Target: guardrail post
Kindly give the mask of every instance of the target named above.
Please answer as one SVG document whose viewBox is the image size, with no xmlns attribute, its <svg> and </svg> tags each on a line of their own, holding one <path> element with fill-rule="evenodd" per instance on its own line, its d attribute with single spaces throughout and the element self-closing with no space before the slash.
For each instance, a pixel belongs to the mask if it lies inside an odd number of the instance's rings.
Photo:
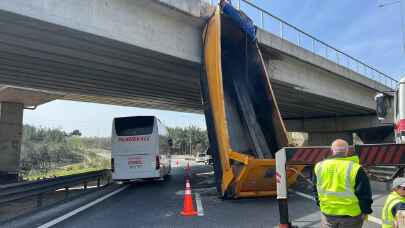
<svg viewBox="0 0 405 228">
<path fill-rule="evenodd" d="M 97 188 L 100 188 L 100 177 L 98 177 L 97 180 Z"/>
<path fill-rule="evenodd" d="M 68 198 L 69 194 L 69 187 L 65 187 L 65 199 Z"/>
<path fill-rule="evenodd" d="M 38 209 L 40 207 L 42 207 L 43 199 L 43 193 L 42 193 L 38 195 L 37 198 L 37 205 Z"/>
<path fill-rule="evenodd" d="M 107 175 L 107 185 L 110 185 L 112 182 L 112 175 Z"/>
<path fill-rule="evenodd" d="M 86 180 L 83 184 L 84 190 L 85 192 L 87 189 L 87 182 Z"/>
</svg>

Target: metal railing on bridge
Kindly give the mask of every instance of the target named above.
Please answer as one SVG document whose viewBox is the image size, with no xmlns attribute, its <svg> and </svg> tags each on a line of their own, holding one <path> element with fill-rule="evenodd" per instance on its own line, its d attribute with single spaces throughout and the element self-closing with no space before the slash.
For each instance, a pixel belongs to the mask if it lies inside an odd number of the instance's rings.
<svg viewBox="0 0 405 228">
<path fill-rule="evenodd" d="M 236 8 L 245 12 L 254 22 L 257 26 L 280 37 L 281 39 L 286 40 L 317 55 L 325 58 L 339 65 L 358 73 L 387 87 L 394 89 L 398 81 L 384 73 L 358 59 L 347 54 L 318 39 L 313 36 L 290 24 L 278 17 L 248 1 L 249 0 L 233 0 L 232 3 Z M 219 0 L 205 0 L 212 5 L 218 4 Z M 375 89 L 379 90 L 379 86 L 375 85 Z"/>
</svg>

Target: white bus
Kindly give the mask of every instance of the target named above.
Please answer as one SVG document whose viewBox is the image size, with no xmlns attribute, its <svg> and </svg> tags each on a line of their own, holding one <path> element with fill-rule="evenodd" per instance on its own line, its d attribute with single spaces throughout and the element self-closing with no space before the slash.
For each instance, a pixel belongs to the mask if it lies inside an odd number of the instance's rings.
<svg viewBox="0 0 405 228">
<path fill-rule="evenodd" d="M 137 116 L 133 117 L 114 118 L 112 128 L 112 147 L 111 162 L 112 176 L 113 180 L 122 180 L 145 179 L 153 178 L 154 179 L 161 179 L 170 174 L 171 168 L 171 154 L 170 156 L 171 140 L 168 136 L 168 132 L 165 126 L 161 123 L 159 119 L 153 116 Z"/>
</svg>

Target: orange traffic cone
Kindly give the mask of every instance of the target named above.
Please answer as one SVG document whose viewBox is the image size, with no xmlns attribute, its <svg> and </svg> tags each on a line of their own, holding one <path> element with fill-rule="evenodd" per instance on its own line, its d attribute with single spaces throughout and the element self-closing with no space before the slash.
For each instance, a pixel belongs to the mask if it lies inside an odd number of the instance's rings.
<svg viewBox="0 0 405 228">
<path fill-rule="evenodd" d="M 186 185 L 184 197 L 184 205 L 183 210 L 181 213 L 181 215 L 186 216 L 196 216 L 197 214 L 193 206 L 193 201 L 191 192 L 191 188 L 189 180 L 187 178 L 186 183 Z"/>
</svg>

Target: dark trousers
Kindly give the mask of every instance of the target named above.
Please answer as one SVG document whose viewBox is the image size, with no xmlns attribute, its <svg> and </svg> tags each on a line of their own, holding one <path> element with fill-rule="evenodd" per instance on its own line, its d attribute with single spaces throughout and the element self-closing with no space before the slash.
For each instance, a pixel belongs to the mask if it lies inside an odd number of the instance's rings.
<svg viewBox="0 0 405 228">
<path fill-rule="evenodd" d="M 322 213 L 321 214 L 321 228 L 361 228 L 363 224 L 363 219 L 362 215 L 357 216 L 353 217 L 347 216 L 336 216 L 326 215 Z"/>
</svg>

